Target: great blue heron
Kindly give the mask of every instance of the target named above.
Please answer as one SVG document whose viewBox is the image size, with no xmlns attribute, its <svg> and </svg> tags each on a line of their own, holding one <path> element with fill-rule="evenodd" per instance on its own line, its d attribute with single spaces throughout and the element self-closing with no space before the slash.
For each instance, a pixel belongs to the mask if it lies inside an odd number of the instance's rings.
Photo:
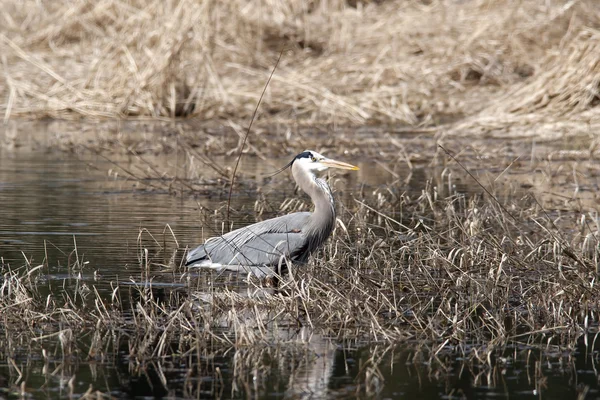
<svg viewBox="0 0 600 400">
<path fill-rule="evenodd" d="M 206 267 L 236 271 L 252 271 L 261 275 L 268 274 L 276 266 L 286 266 L 286 260 L 296 264 L 305 263 L 310 255 L 324 243 L 334 228 L 336 218 L 333 195 L 326 181 L 316 176 L 314 172 L 321 172 L 331 168 L 358 170 L 356 166 L 327 158 L 314 151 L 308 150 L 299 154 L 279 172 L 291 167 L 293 177 L 300 188 L 311 197 L 314 204 L 314 212 L 297 212 L 256 223 L 219 236 L 210 238 L 203 244 L 187 253 L 186 265 L 194 267 Z"/>
</svg>

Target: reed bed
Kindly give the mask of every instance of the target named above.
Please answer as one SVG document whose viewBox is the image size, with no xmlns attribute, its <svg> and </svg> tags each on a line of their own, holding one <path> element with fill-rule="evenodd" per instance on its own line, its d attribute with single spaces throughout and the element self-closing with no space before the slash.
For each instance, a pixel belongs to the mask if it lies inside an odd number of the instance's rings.
<svg viewBox="0 0 600 400">
<path fill-rule="evenodd" d="M 295 120 L 310 123 L 333 123 L 351 125 L 374 123 L 432 124 L 469 116 L 475 119 L 450 131 L 457 133 L 488 131 L 520 122 L 529 126 L 557 111 L 562 115 L 587 115 L 587 121 L 597 119 L 598 73 L 597 29 L 600 25 L 600 13 L 593 0 L 540 2 L 533 0 L 514 2 L 502 0 L 376 2 L 343 0 L 306 2 L 295 0 L 280 2 L 258 0 L 251 2 L 199 0 L 163 1 L 111 0 L 44 3 L 10 0 L 2 4 L 0 42 L 3 58 L 0 85 L 0 108 L 6 120 L 13 117 L 97 118 L 132 117 L 172 118 L 189 115 L 202 120 L 231 120 L 240 125 L 249 118 L 280 50 L 284 55 L 264 100 L 260 119 L 273 122 Z M 504 98 L 499 107 L 504 113 L 494 113 L 498 98 Z"/>
</svg>

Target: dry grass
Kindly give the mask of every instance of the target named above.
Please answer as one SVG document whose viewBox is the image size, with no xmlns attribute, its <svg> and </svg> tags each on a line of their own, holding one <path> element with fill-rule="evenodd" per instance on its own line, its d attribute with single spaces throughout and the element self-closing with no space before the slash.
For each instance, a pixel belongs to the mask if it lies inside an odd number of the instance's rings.
<svg viewBox="0 0 600 400">
<path fill-rule="evenodd" d="M 16 372 L 23 352 L 45 360 L 48 370 L 60 371 L 66 380 L 75 375 L 73 359 L 112 363 L 126 353 L 131 375 L 143 375 L 153 364 L 185 366 L 185 396 L 195 397 L 198 376 L 212 376 L 212 392 L 222 397 L 226 379 L 233 381 L 232 393 L 260 393 L 270 380 L 265 360 L 290 363 L 299 386 L 308 381 L 296 375 L 314 369 L 314 352 L 330 352 L 327 343 L 378 344 L 357 378 L 359 394 L 375 395 L 382 389 L 381 364 L 399 342 L 410 349 L 412 362 L 428 362 L 443 381 L 445 369 L 459 357 L 463 365 L 482 385 L 500 377 L 495 359 L 518 358 L 517 349 L 535 349 L 545 354 L 573 355 L 579 339 L 598 332 L 600 305 L 596 286 L 600 261 L 598 216 L 594 213 L 574 212 L 564 204 L 555 211 L 545 211 L 534 197 L 496 183 L 488 186 L 501 200 L 501 205 L 488 196 L 460 194 L 455 187 L 465 174 L 441 153 L 436 162 L 446 167 L 415 197 L 384 188 L 358 194 L 354 201 L 345 200 L 336 231 L 321 253 L 305 268 L 297 269 L 277 289 L 248 276 L 211 274 L 181 267 L 181 257 L 186 249 L 183 238 L 174 238 L 169 228 L 161 233 L 141 231 L 138 246 L 141 274 L 128 282 L 103 282 L 80 282 L 76 275 L 85 267 L 75 251 L 64 282 L 48 282 L 45 267 L 26 264 L 18 269 L 0 263 L 0 356 L 15 363 Z M 234 376 L 226 378 L 206 360 L 233 350 Z M 181 181 L 164 182 L 148 168 L 153 183 L 189 191 Z M 309 207 L 305 202 L 286 201 L 280 207 L 288 212 Z M 261 197 L 254 206 L 257 216 L 274 206 Z M 462 157 L 476 160 L 473 148 L 464 147 Z M 536 369 L 536 384 L 543 385 L 544 374 Z M 207 231 L 220 217 L 212 211 Z M 553 176 L 553 164 L 544 168 L 544 175 Z M 164 280 L 177 283 L 173 287 L 157 285 Z M 515 174 L 527 168 L 512 163 Z M 298 330 L 318 338 L 291 334 Z M 285 386 L 295 390 L 292 378 Z M 137 160 L 145 168 L 149 163 Z"/>
<path fill-rule="evenodd" d="M 69 342 L 76 346 L 79 329 L 93 329 L 98 339 L 91 342 L 90 354 L 101 353 L 113 335 L 125 332 L 131 357 L 139 362 L 202 349 L 206 344 L 241 347 L 280 341 L 280 327 L 308 327 L 340 340 L 386 343 L 409 340 L 439 350 L 450 344 L 464 352 L 463 356 L 485 364 L 487 354 L 516 342 L 535 342 L 541 336 L 552 338 L 552 344 L 569 348 L 578 337 L 597 326 L 600 305 L 596 290 L 596 270 L 599 264 L 598 227 L 593 216 L 548 215 L 530 196 L 505 206 L 511 209 L 510 214 L 490 198 L 468 197 L 452 192 L 446 198 L 435 187 L 429 187 L 417 198 L 396 195 L 385 189 L 352 204 L 342 217 L 347 226 L 340 225 L 320 256 L 306 268 L 296 270 L 278 289 L 271 289 L 251 279 L 248 285 L 239 286 L 242 276 L 196 274 L 181 267 L 178 259 L 184 249 L 177 247 L 161 251 L 173 251 L 171 268 L 176 280 L 185 284 L 185 290 L 164 291 L 153 288 L 151 257 L 140 235 L 140 263 L 144 272 L 133 285 L 116 285 L 110 295 L 100 295 L 97 289 L 79 286 L 64 292 L 63 298 L 42 296 L 37 278 L 43 276 L 44 268 L 27 266 L 16 272 L 5 266 L 0 293 L 0 309 L 7 337 L 61 336 L 62 351 L 69 353 Z M 559 230 L 556 225 L 569 226 L 569 230 Z"/>
<path fill-rule="evenodd" d="M 560 46 L 545 57 L 540 66 L 540 73 L 520 84 L 516 85 L 504 95 L 494 101 L 479 114 L 453 128 L 454 130 L 469 129 L 475 124 L 487 130 L 501 131 L 507 127 L 523 131 L 530 130 L 529 135 L 537 135 L 541 129 L 530 129 L 532 125 L 543 124 L 545 130 L 555 130 L 547 136 L 559 137 L 571 134 L 575 131 L 590 133 L 595 131 L 600 120 L 597 107 L 600 103 L 600 42 L 600 31 L 589 29 L 583 29 L 565 37 Z"/>
<path fill-rule="evenodd" d="M 32 1 L 9 1 L 2 7 L 0 40 L 3 73 L 0 82 L 1 110 L 6 118 L 18 116 L 74 118 L 83 117 L 170 117 L 192 115 L 204 120 L 216 118 L 240 121 L 249 117 L 280 49 L 285 45 L 286 51 L 263 104 L 262 118 L 272 121 L 298 120 L 313 123 L 362 124 L 384 122 L 422 124 L 464 116 L 474 116 L 474 122 L 461 126 L 460 133 L 482 120 L 486 131 L 532 119 L 523 114 L 547 115 L 556 111 L 571 118 L 585 113 L 588 121 L 595 118 L 598 88 L 598 36 L 593 29 L 600 27 L 600 13 L 592 0 L 568 1 L 540 1 L 473 0 L 458 3 L 450 0 L 393 2 L 297 1 L 276 2 L 259 0 L 250 3 L 182 0 L 145 2 L 112 0 L 40 3 Z M 493 126 L 496 98 L 505 96 L 499 109 L 512 118 L 499 117 Z"/>
</svg>

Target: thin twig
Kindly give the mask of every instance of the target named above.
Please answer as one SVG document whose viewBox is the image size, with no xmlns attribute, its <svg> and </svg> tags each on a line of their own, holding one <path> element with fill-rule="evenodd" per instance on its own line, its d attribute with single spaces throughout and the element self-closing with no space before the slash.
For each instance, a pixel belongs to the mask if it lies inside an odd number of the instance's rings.
<svg viewBox="0 0 600 400">
<path fill-rule="evenodd" d="M 282 46 L 282 47 L 277 60 L 266 83 L 259 99 L 256 106 L 249 125 L 241 146 L 239 152 L 234 169 L 232 174 L 229 193 L 228 196 L 226 222 L 228 226 L 229 224 L 230 206 L 233 187 L 235 181 L 235 177 L 241 158 L 246 142 L 260 105 L 265 94 L 269 84 L 277 68 L 283 54 L 286 45 Z"/>
</svg>

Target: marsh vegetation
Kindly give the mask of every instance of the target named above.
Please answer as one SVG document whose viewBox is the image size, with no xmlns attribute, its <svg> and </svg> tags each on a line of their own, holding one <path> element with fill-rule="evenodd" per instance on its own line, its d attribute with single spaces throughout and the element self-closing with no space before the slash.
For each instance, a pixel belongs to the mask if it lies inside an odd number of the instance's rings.
<svg viewBox="0 0 600 400">
<path fill-rule="evenodd" d="M 544 188 L 536 179 L 524 180 L 519 174 L 532 176 L 532 164 L 542 181 L 566 161 L 551 161 L 553 149 L 538 150 L 536 159 L 513 163 L 507 146 L 504 157 L 494 157 L 494 165 L 512 164 L 507 181 L 487 179 L 500 175 L 482 166 L 490 160 L 467 149 L 462 155 L 481 182 L 492 182 L 485 191 L 444 152 L 430 166 L 387 163 L 371 170 L 365 163 L 360 178 L 340 175 L 330 180 L 340 204 L 336 231 L 323 250 L 304 268 L 296 269 L 277 287 L 243 274 L 219 274 L 186 269 L 181 262 L 187 246 L 224 228 L 227 185 L 208 183 L 213 200 L 191 188 L 182 197 L 171 180 L 137 176 L 99 178 L 116 165 L 100 157 L 83 173 L 97 178 L 59 188 L 61 194 L 77 186 L 71 206 L 54 210 L 58 219 L 45 222 L 40 234 L 72 214 L 80 226 L 67 222 L 60 243 L 52 235 L 20 257 L 18 243 L 4 243 L 0 300 L 3 354 L 12 392 L 24 394 L 35 386 L 29 364 L 43 368 L 47 388 L 58 390 L 52 380 L 63 381 L 63 392 L 84 393 L 88 388 L 130 393 L 159 393 L 188 396 L 244 397 L 278 392 L 326 393 L 330 396 L 348 396 L 335 382 L 332 365 L 340 366 L 339 345 L 351 360 L 346 365 L 354 396 L 387 394 L 395 375 L 385 366 L 400 359 L 414 364 L 418 376 L 428 364 L 427 378 L 439 392 L 468 391 L 474 386 L 457 384 L 464 375 L 476 380 L 475 386 L 501 387 L 502 374 L 516 374 L 517 365 L 532 376 L 525 389 L 545 391 L 549 374 L 577 374 L 572 367 L 584 350 L 595 361 L 598 306 L 596 291 L 598 256 L 596 214 L 582 211 L 584 194 L 575 202 L 527 188 L 526 182 Z M 290 211 L 309 209 L 309 202 L 295 196 L 291 179 L 282 176 L 258 185 L 240 180 L 240 193 L 232 211 L 238 225 Z M 169 161 L 151 157 L 116 160 L 127 170 L 168 170 Z M 73 381 L 90 364 L 112 378 L 104 382 L 95 374 L 84 385 Z M 105 201 L 118 204 L 119 197 L 124 211 L 110 208 L 88 215 L 86 205 L 102 208 Z M 171 215 L 152 211 L 157 199 L 171 209 Z M 17 226 L 7 238 L 33 240 Z M 136 228 L 124 216 L 133 212 L 145 221 Z M 125 381 L 115 380 L 111 368 L 128 370 Z M 542 366 L 543 360 L 562 365 L 562 371 Z M 10 183 L 5 188 L 5 205 L 10 199 Z M 586 182 L 579 182 L 578 192 L 586 193 Z M 47 176 L 50 193 L 57 182 Z M 569 390 L 589 390 L 593 383 Z M 396 390 L 417 390 L 411 384 Z M 105 218 L 113 228 L 105 232 Z M 251 166 L 269 168 L 259 161 Z"/>
<path fill-rule="evenodd" d="M 0 108 L 5 121 L 0 130 L 0 360 L 0 397 L 117 397 L 125 394 L 182 397 L 420 397 L 535 394 L 549 398 L 597 394 L 599 229 L 597 198 L 600 58 L 600 10 L 594 0 L 564 1 L 443 0 L 427 1 L 156 1 L 118 0 L 51 2 L 7 0 L 0 11 Z M 244 274 L 202 273 L 182 266 L 185 251 L 205 238 L 261 219 L 311 208 L 287 177 L 264 178 L 306 147 L 361 166 L 356 176 L 329 175 L 338 203 L 336 230 L 326 245 L 305 268 L 295 269 L 276 286 Z M 283 55 L 245 146 L 244 132 L 265 83 L 281 50 Z M 232 158 L 244 152 L 232 203 L 232 221 L 227 221 L 227 195 L 232 175 Z"/>
</svg>

